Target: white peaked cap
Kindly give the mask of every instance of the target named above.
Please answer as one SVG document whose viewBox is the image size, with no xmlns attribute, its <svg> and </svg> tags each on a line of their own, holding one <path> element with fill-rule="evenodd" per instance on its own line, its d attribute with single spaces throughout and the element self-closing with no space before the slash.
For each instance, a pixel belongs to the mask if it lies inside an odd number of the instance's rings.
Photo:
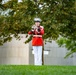
<svg viewBox="0 0 76 75">
<path fill-rule="evenodd" d="M 40 22 L 43 21 L 39 18 L 34 18 L 34 21 L 36 22 Z"/>
</svg>

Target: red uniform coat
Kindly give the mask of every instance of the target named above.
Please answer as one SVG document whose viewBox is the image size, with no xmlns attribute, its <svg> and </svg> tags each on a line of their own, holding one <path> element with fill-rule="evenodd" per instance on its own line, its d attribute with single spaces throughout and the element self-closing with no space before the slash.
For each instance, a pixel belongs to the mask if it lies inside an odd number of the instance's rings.
<svg viewBox="0 0 76 75">
<path fill-rule="evenodd" d="M 29 31 L 28 34 L 33 34 L 32 41 L 32 46 L 43 46 L 43 42 L 42 35 L 44 34 L 44 30 L 43 26 L 38 26 L 40 27 L 40 31 L 39 32 L 35 30 L 33 31 Z"/>
</svg>

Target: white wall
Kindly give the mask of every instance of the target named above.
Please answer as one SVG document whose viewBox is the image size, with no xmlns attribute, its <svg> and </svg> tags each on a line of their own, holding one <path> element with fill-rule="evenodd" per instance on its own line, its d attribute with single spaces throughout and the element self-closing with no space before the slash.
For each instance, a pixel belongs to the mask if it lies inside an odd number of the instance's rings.
<svg viewBox="0 0 76 75">
<path fill-rule="evenodd" d="M 48 43 L 48 41 L 46 45 L 45 43 L 44 49 L 46 50 L 50 50 L 48 51 L 49 53 L 49 54 L 44 56 L 44 60 L 46 65 L 76 65 L 76 54 L 74 54 L 74 57 L 70 58 L 72 57 L 65 58 L 67 59 L 64 58 L 67 52 L 67 49 L 63 47 L 59 47 L 55 41 L 52 41 L 52 43 Z"/>
<path fill-rule="evenodd" d="M 21 65 L 25 65 L 34 64 L 34 55 L 32 53 L 32 49 L 31 42 L 27 44 L 24 43 L 26 39 L 25 37 L 27 36 L 24 34 L 19 35 L 21 36 L 21 40 L 16 40 L 14 37 L 13 40 L 10 42 L 5 43 L 3 46 L 0 46 L 0 64 L 10 64 Z M 45 52 L 44 59 L 44 64 L 47 65 L 76 65 L 76 53 L 73 54 L 73 58 L 70 58 L 70 57 L 66 59 L 64 59 L 64 55 L 65 56 L 67 51 L 66 48 L 60 47 L 57 45 L 55 41 L 51 41 L 53 42 L 51 43 L 46 42 L 48 43 L 44 45 L 44 50 L 48 52 L 46 54 Z"/>
<path fill-rule="evenodd" d="M 26 44 L 24 43 L 26 39 L 25 36 L 26 38 L 25 34 L 21 34 L 20 37 L 21 35 L 21 40 L 16 40 L 14 37 L 13 40 L 10 42 L 5 43 L 3 46 L 0 46 L 0 64 L 29 64 L 29 44 Z"/>
</svg>

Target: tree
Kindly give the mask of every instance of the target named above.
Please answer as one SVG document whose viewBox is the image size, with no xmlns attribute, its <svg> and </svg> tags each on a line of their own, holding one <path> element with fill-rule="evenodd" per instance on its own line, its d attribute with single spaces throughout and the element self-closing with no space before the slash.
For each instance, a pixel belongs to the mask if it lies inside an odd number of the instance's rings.
<svg viewBox="0 0 76 75">
<path fill-rule="evenodd" d="M 76 52 L 76 41 L 72 39 L 62 38 L 64 37 L 60 38 L 61 39 L 57 40 L 58 45 L 59 43 L 60 48 L 61 46 L 67 48 L 68 52 L 66 54 L 65 58 L 70 57 L 68 56 L 73 57 L 73 55 L 72 54 Z"/>
<path fill-rule="evenodd" d="M 70 39 L 71 42 L 72 40 L 76 41 L 76 30 L 75 32 L 76 28 L 76 20 L 75 22 L 76 18 L 76 0 L 47 0 L 49 1 L 45 0 L 22 0 L 22 2 L 18 2 L 17 0 L 11 0 L 3 4 L 1 2 L 0 5 L 1 12 L 0 19 L 0 44 L 2 44 L 7 41 L 12 39 L 11 34 L 12 34 L 17 38 L 18 38 L 17 34 L 21 33 L 28 34 L 26 33 L 30 30 L 33 23 L 34 16 L 35 17 L 39 17 L 43 20 L 42 23 L 43 27 L 44 25 L 45 31 L 44 39 L 49 39 L 49 41 L 54 40 L 56 40 L 59 36 L 60 35 L 65 38 Z M 5 15 L 3 14 L 2 16 L 2 12 L 6 10 L 7 12 L 9 8 L 9 13 Z M 30 37 L 29 39 L 25 42 L 29 42 L 30 41 Z M 74 51 L 75 53 L 76 51 L 76 50 Z"/>
</svg>

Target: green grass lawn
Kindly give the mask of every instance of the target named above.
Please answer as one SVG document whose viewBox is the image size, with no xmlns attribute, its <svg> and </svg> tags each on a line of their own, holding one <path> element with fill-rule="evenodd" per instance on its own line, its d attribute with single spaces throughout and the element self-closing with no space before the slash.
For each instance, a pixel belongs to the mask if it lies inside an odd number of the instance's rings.
<svg viewBox="0 0 76 75">
<path fill-rule="evenodd" d="M 76 75 L 76 66 L 40 66 L 26 65 L 0 65 L 0 75 Z"/>
</svg>

